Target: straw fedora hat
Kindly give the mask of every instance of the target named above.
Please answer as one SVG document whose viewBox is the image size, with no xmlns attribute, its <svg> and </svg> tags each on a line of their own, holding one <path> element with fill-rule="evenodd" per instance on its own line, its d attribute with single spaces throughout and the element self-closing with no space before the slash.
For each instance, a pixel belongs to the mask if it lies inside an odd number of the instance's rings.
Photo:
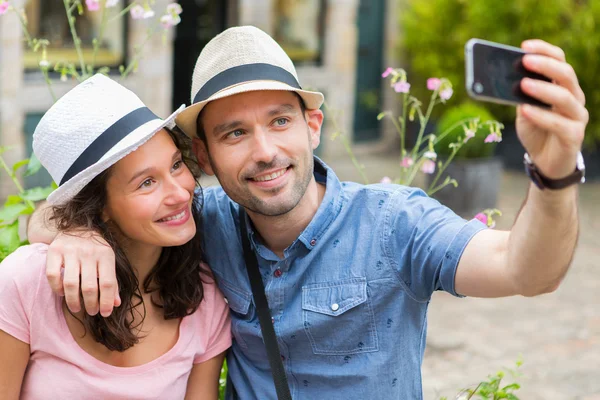
<svg viewBox="0 0 600 400">
<path fill-rule="evenodd" d="M 176 123 L 187 135 L 193 138 L 197 137 L 196 122 L 199 113 L 208 102 L 244 92 L 263 90 L 277 90 L 294 91 L 300 95 L 308 109 L 317 109 L 322 105 L 324 98 L 320 92 L 302 90 L 292 61 L 276 41 L 263 31 L 253 26 L 231 27 L 215 37 L 204 47 L 197 60 L 192 78 L 191 105 L 176 117 Z"/>
<path fill-rule="evenodd" d="M 66 203 L 99 174 L 136 149 L 143 144 L 164 127 L 173 127 L 174 119 L 183 106 L 164 121 L 152 113 L 134 93 L 104 75 L 97 74 L 78 85 L 58 100 L 45 114 L 37 126 L 33 136 L 33 149 L 35 154 L 59 186 L 47 199 L 52 205 L 60 205 Z"/>
</svg>

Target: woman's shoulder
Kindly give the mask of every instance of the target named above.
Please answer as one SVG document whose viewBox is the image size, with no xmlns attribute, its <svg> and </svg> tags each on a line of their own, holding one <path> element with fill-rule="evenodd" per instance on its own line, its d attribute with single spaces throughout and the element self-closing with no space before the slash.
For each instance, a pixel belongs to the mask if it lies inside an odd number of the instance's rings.
<svg viewBox="0 0 600 400">
<path fill-rule="evenodd" d="M 38 282 L 41 276 L 45 276 L 46 258 L 48 247 L 46 244 L 33 244 L 20 247 L 5 258 L 0 265 L 0 285 L 9 282 L 16 282 L 22 284 L 29 282 Z"/>
</svg>

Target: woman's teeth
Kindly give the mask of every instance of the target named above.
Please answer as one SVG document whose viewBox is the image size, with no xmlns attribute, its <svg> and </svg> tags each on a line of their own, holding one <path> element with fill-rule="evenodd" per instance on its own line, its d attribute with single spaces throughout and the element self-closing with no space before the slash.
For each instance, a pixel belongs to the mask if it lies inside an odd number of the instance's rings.
<svg viewBox="0 0 600 400">
<path fill-rule="evenodd" d="M 159 220 L 159 222 L 165 222 L 169 221 L 182 219 L 186 214 L 186 212 L 185 210 L 180 213 L 176 215 L 170 217 L 164 218 Z"/>
<path fill-rule="evenodd" d="M 266 175 L 258 177 L 253 178 L 253 180 L 260 182 L 269 181 L 275 179 L 280 176 L 284 174 L 286 171 L 286 169 L 282 169 L 269 175 Z"/>
</svg>

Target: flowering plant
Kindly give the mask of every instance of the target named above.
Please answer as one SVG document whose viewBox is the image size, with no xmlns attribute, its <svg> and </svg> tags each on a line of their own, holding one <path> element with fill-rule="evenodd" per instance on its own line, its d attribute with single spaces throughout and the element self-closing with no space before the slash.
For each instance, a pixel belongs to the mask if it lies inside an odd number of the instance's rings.
<svg viewBox="0 0 600 400">
<path fill-rule="evenodd" d="M 51 61 L 52 51 L 49 40 L 33 37 L 29 32 L 26 14 L 22 8 L 16 8 L 9 0 L 0 0 L 0 16 L 12 12 L 17 16 L 21 24 L 27 47 L 38 55 L 38 64 L 53 100 L 58 100 L 52 88 L 51 72 L 55 72 L 61 81 L 72 79 L 81 82 L 97 73 L 110 73 L 110 67 L 96 65 L 97 55 L 107 28 L 115 21 L 128 15 L 134 20 L 151 20 L 143 41 L 134 48 L 134 53 L 128 64 L 119 66 L 120 79 L 123 79 L 136 70 L 143 55 L 142 50 L 151 37 L 162 31 L 164 39 L 169 28 L 178 24 L 181 20 L 182 7 L 177 3 L 172 3 L 167 6 L 164 15 L 155 19 L 155 11 L 151 8 L 155 1 L 149 0 L 134 1 L 119 11 L 115 11 L 120 0 L 63 0 L 65 11 L 78 60 L 77 64 L 60 61 Z M 56 187 L 54 183 L 47 187 L 38 187 L 25 190 L 18 177 L 19 173 L 26 167 L 25 176 L 33 175 L 41 169 L 39 161 L 32 155 L 30 159 L 21 160 L 10 167 L 2 156 L 9 148 L 0 146 L 0 168 L 5 171 L 14 183 L 18 193 L 9 196 L 0 211 L 0 261 L 26 242 L 21 239 L 23 216 L 32 214 L 35 209 L 35 202 L 45 199 Z M 98 36 L 92 40 L 92 57 L 84 58 L 80 39 L 76 27 L 76 18 L 86 13 L 101 13 L 101 19 Z"/>
</svg>

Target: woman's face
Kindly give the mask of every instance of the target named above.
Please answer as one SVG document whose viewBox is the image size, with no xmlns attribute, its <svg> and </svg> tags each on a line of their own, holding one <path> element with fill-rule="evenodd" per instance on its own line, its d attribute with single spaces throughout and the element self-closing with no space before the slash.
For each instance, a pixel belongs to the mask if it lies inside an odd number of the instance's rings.
<svg viewBox="0 0 600 400">
<path fill-rule="evenodd" d="M 165 247 L 182 245 L 192 239 L 196 232 L 196 226 L 191 214 L 192 203 L 195 186 L 195 181 L 191 173 L 182 160 L 182 155 L 167 131 L 163 129 L 136 150 L 117 162 L 112 168 L 107 183 L 107 204 L 104 211 L 104 218 L 118 228 L 123 235 L 132 243 Z"/>
</svg>

